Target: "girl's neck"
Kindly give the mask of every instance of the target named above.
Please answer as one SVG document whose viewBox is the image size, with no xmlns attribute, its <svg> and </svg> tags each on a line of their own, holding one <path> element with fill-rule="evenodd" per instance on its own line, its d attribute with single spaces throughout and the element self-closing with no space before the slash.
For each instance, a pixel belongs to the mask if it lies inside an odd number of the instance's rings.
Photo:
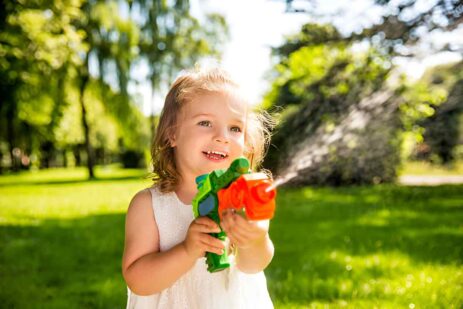
<svg viewBox="0 0 463 309">
<path fill-rule="evenodd" d="M 175 192 L 178 198 L 182 203 L 186 205 L 190 205 L 193 199 L 197 192 L 197 187 L 194 180 L 192 181 L 184 181 L 182 180 L 179 184 L 175 190 Z"/>
</svg>

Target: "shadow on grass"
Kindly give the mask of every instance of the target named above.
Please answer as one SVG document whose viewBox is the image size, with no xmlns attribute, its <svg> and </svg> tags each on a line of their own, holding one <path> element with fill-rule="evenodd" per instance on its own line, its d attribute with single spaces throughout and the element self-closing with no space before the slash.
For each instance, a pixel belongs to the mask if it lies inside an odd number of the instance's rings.
<svg viewBox="0 0 463 309">
<path fill-rule="evenodd" d="M 341 290 L 341 283 L 344 279 L 353 281 L 361 289 L 361 281 L 366 282 L 378 279 L 388 280 L 392 275 L 390 266 L 384 265 L 388 258 L 399 255 L 410 261 L 411 266 L 419 269 L 420 265 L 452 265 L 460 267 L 463 262 L 463 231 L 460 226 L 463 221 L 463 185 L 434 187 L 400 187 L 394 186 L 360 187 L 330 189 L 326 188 L 298 190 L 280 190 L 277 213 L 271 224 L 271 235 L 276 247 L 276 253 L 270 266 L 266 271 L 272 296 L 280 303 L 292 303 L 306 306 L 313 301 L 332 302 L 341 299 L 347 300 L 357 297 L 353 294 L 348 295 Z M 376 267 L 365 268 L 361 274 L 352 269 L 353 259 L 364 261 L 367 257 L 380 255 L 386 260 Z M 380 292 L 375 298 L 388 298 Z"/>
<path fill-rule="evenodd" d="M 4 308 L 124 308 L 126 300 L 126 288 L 121 273 L 121 260 L 124 238 L 124 222 L 125 216 L 121 214 L 91 216 L 73 220 L 50 220 L 42 221 L 36 226 L 0 226 L 0 302 Z"/>
</svg>

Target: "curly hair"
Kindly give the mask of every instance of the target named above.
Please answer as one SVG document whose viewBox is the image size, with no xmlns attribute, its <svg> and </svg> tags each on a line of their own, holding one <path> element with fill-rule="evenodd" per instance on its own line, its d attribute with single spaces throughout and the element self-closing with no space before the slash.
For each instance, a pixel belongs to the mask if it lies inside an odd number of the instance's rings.
<svg viewBox="0 0 463 309">
<path fill-rule="evenodd" d="M 197 69 L 189 71 L 184 71 L 173 83 L 166 97 L 163 109 L 161 113 L 155 136 L 151 148 L 153 180 L 161 192 L 165 193 L 174 191 L 179 182 L 181 176 L 177 170 L 174 155 L 174 150 L 171 146 L 170 142 L 171 138 L 174 134 L 177 124 L 177 118 L 183 106 L 199 95 L 204 94 L 218 92 L 218 93 L 238 91 L 239 87 L 237 83 L 233 81 L 227 72 L 218 68 L 211 69 Z M 251 167 L 255 170 L 262 162 L 266 152 L 270 139 L 270 131 L 274 124 L 273 120 L 267 112 L 248 111 L 245 132 L 245 143 L 244 156 L 250 160 Z"/>
</svg>

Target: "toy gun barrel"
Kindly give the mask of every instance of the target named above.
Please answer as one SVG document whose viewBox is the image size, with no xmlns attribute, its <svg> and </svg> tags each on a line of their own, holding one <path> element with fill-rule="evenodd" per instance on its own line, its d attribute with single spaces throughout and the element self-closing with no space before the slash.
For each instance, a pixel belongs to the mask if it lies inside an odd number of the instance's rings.
<svg viewBox="0 0 463 309">
<path fill-rule="evenodd" d="M 233 209 L 237 211 L 241 211 L 243 210 L 249 220 L 259 220 L 270 219 L 274 217 L 276 192 L 275 188 L 272 188 L 272 183 L 268 177 L 262 173 L 255 173 L 251 174 L 246 174 L 242 175 L 229 186 L 228 188 L 218 191 L 219 209 L 218 209 L 220 218 L 222 219 L 222 214 L 228 209 Z"/>
</svg>

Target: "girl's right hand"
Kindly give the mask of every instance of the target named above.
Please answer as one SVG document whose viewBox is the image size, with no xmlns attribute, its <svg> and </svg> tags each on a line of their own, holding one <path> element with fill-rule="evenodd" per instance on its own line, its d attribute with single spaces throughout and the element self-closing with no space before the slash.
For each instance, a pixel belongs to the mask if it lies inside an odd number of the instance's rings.
<svg viewBox="0 0 463 309">
<path fill-rule="evenodd" d="M 182 243 L 188 255 L 197 259 L 205 256 L 206 252 L 210 252 L 215 253 L 221 255 L 225 247 L 224 243 L 218 239 L 208 234 L 221 232 L 219 226 L 211 219 L 207 217 L 197 217 L 190 225 L 185 239 Z"/>
</svg>

